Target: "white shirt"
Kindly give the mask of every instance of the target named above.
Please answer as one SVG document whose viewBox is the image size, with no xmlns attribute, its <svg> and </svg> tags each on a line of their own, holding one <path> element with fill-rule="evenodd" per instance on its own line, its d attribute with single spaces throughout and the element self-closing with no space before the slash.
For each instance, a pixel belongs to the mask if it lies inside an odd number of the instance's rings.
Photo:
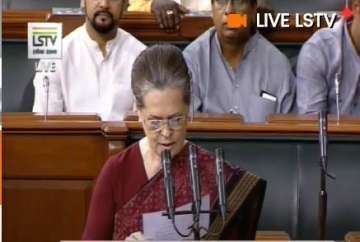
<svg viewBox="0 0 360 242">
<path fill-rule="evenodd" d="M 35 99 L 33 109 L 34 112 L 44 112 L 46 108 L 47 90 L 49 94 L 48 99 L 48 112 L 76 112 L 97 113 L 105 121 L 116 121 L 124 119 L 125 113 L 132 109 L 134 100 L 131 88 L 131 72 L 133 63 L 136 57 L 147 47 L 124 30 L 119 28 L 116 37 L 112 40 L 108 41 L 106 45 L 106 56 L 104 57 L 97 43 L 90 38 L 86 30 L 85 24 L 75 30 L 63 39 L 63 56 L 61 60 L 56 61 L 56 72 L 48 74 L 49 80 L 49 88 L 44 87 L 44 73 L 37 73 L 34 79 L 35 93 Z"/>
<path fill-rule="evenodd" d="M 211 1 L 209 0 L 195 0 L 197 1 L 191 0 L 174 0 L 178 3 L 183 5 L 191 11 L 193 12 L 200 11 L 211 11 Z"/>
</svg>

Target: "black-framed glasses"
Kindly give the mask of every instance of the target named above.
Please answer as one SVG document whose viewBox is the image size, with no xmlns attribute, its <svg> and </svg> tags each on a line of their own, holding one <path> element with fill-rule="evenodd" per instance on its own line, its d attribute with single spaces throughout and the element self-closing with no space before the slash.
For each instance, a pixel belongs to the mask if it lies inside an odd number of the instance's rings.
<svg viewBox="0 0 360 242">
<path fill-rule="evenodd" d="M 167 125 L 169 129 L 173 130 L 177 130 L 182 128 L 184 124 L 187 117 L 184 115 L 180 115 L 182 116 L 177 116 L 165 119 L 145 119 L 145 123 L 149 130 L 156 132 L 158 132 L 165 126 L 163 125 Z"/>
</svg>

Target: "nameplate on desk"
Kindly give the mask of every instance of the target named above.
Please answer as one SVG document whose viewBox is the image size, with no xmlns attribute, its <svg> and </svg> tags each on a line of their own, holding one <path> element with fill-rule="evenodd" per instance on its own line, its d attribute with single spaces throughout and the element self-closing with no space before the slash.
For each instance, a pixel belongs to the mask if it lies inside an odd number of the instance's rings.
<svg viewBox="0 0 360 242">
<path fill-rule="evenodd" d="M 77 15 L 81 16 L 85 14 L 84 13 L 82 9 L 80 8 L 52 8 L 52 15 L 64 15 L 62 16 L 69 15 Z"/>
</svg>

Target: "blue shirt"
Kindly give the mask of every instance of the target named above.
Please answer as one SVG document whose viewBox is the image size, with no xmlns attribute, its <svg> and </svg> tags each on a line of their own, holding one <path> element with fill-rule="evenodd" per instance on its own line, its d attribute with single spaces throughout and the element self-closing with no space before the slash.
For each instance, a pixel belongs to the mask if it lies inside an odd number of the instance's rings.
<svg viewBox="0 0 360 242">
<path fill-rule="evenodd" d="M 336 89 L 335 80 L 337 75 L 339 80 L 339 110 L 341 114 L 360 115 L 360 57 L 355 48 L 350 37 L 348 29 L 348 24 L 344 20 L 340 20 L 335 24 L 334 28 L 321 29 L 312 36 L 304 45 L 299 56 L 297 68 L 297 104 L 300 114 L 307 114 L 316 113 L 322 110 L 326 110 L 332 114 L 337 114 L 336 95 Z"/>
</svg>

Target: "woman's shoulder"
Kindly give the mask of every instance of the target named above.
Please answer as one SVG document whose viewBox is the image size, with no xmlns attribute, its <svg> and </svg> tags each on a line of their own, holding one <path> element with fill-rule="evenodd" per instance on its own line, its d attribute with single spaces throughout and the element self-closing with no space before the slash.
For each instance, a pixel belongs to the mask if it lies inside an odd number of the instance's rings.
<svg viewBox="0 0 360 242">
<path fill-rule="evenodd" d="M 135 165 L 136 162 L 132 162 L 135 160 L 141 158 L 141 155 L 138 142 L 136 142 L 118 153 L 115 154 L 109 157 L 103 166 L 113 171 L 121 171 L 125 169 L 130 166 Z"/>
</svg>

